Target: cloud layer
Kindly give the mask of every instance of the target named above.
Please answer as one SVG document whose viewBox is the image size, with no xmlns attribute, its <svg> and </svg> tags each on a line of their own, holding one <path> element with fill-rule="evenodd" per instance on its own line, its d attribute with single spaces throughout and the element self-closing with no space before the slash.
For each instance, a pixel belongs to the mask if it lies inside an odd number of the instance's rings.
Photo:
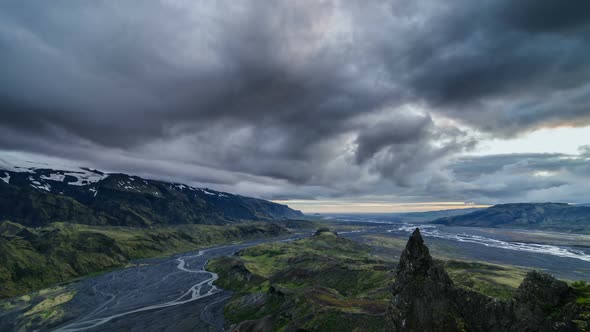
<svg viewBox="0 0 590 332">
<path fill-rule="evenodd" d="M 268 198 L 360 197 L 373 194 L 400 200 L 459 199 L 489 202 L 509 200 L 589 200 L 588 194 L 579 195 L 579 184 L 588 184 L 587 155 L 522 155 L 463 157 L 484 137 L 511 138 L 540 128 L 590 125 L 590 41 L 590 5 L 584 1 L 570 1 L 563 5 L 549 0 L 457 2 L 443 4 L 438 1 L 344 1 L 250 2 L 220 1 L 198 2 L 181 0 L 141 3 L 106 1 L 96 2 L 0 3 L 0 149 L 60 157 L 107 169 L 191 182 Z"/>
</svg>

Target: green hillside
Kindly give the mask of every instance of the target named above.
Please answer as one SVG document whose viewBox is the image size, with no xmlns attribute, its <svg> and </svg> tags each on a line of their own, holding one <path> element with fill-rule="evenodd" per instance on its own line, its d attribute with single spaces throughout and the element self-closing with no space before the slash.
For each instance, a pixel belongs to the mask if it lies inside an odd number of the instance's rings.
<svg viewBox="0 0 590 332">
<path fill-rule="evenodd" d="M 148 228 L 135 228 L 115 226 L 93 226 L 65 223 L 55 223 L 39 228 L 31 228 L 7 221 L 0 222 L 0 298 L 14 296 L 53 284 L 69 281 L 89 274 L 125 266 L 133 259 L 167 255 L 230 242 L 247 240 L 256 238 L 276 236 L 288 233 L 287 229 L 274 223 L 250 223 L 221 226 L 211 225 L 185 225 L 170 227 Z"/>
</svg>

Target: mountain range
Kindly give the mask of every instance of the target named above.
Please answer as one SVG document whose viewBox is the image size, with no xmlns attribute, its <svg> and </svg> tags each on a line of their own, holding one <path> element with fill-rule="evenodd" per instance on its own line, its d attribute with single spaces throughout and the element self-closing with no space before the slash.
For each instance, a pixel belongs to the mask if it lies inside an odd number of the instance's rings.
<svg viewBox="0 0 590 332">
<path fill-rule="evenodd" d="M 572 205 L 565 203 L 511 203 L 497 205 L 465 214 L 440 218 L 433 221 L 433 223 L 454 226 L 468 226 L 502 228 L 517 228 L 551 230 L 557 231 L 585 233 L 590 231 L 590 206 L 578 205 Z"/>
<path fill-rule="evenodd" d="M 0 162 L 0 220 L 10 220 L 26 226 L 36 227 L 48 225 L 53 222 L 67 222 L 94 225 L 129 226 L 139 227 L 181 224 L 223 224 L 249 220 L 253 221 L 302 218 L 304 214 L 287 206 L 268 201 L 204 188 L 197 188 L 183 184 L 158 181 L 120 173 L 105 173 L 97 170 L 86 168 L 55 169 L 40 167 L 16 166 Z"/>
</svg>

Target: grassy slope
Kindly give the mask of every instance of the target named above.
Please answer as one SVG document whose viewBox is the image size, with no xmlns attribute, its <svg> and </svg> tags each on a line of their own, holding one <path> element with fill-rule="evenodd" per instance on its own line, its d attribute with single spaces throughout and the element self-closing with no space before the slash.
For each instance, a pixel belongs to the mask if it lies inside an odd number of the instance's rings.
<svg viewBox="0 0 590 332">
<path fill-rule="evenodd" d="M 107 227 L 60 223 L 54 223 L 47 227 L 39 228 L 28 228 L 18 224 L 4 221 L 0 225 L 0 297 L 11 297 L 56 283 L 67 281 L 96 272 L 125 266 L 130 260 L 171 254 L 229 242 L 285 234 L 287 229 L 271 223 L 247 223 L 228 226 L 202 225 L 187 225 L 172 227 L 151 228 Z"/>
<path fill-rule="evenodd" d="M 312 331 L 380 331 L 383 327 L 385 313 L 389 298 L 387 287 L 392 265 L 374 257 L 370 252 L 370 248 L 352 241 L 338 237 L 330 233 L 322 233 L 321 235 L 288 243 L 270 243 L 248 248 L 239 252 L 238 256 L 220 258 L 210 262 L 207 268 L 218 273 L 220 277 L 218 284 L 222 287 L 236 291 L 235 295 L 226 307 L 226 318 L 231 324 L 246 320 L 263 319 L 259 324 L 273 326 L 274 330 L 288 330 L 296 327 Z"/>
<path fill-rule="evenodd" d="M 429 243 L 429 248 L 434 257 L 442 263 L 451 278 L 456 284 L 476 291 L 489 296 L 506 299 L 511 298 L 513 293 L 523 280 L 527 272 L 526 269 L 514 266 L 478 262 L 466 261 L 459 258 L 460 256 L 455 254 L 453 248 L 448 248 L 436 243 Z M 406 240 L 389 236 L 373 235 L 369 235 L 364 237 L 371 246 L 378 249 L 384 249 L 383 251 L 386 255 L 394 252 L 398 254 L 402 251 L 406 244 Z"/>
</svg>

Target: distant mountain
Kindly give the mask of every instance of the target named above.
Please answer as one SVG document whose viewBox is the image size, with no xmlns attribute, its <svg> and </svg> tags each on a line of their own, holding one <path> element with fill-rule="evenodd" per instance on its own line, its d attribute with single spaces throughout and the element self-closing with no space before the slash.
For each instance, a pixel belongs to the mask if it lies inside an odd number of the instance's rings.
<svg viewBox="0 0 590 332">
<path fill-rule="evenodd" d="M 460 226 L 493 227 L 514 228 L 525 228 L 551 230 L 571 232 L 590 232 L 590 206 L 584 206 L 572 205 L 564 203 L 514 203 L 510 204 L 503 204 L 497 205 L 481 210 L 462 215 L 440 218 L 434 221 L 434 223 L 447 225 Z"/>
<path fill-rule="evenodd" d="M 303 217 L 302 213 L 287 206 L 260 199 L 246 197 L 204 188 L 195 188 L 188 185 L 151 180 L 124 174 L 109 174 L 96 170 L 85 168 L 71 168 L 64 170 L 39 167 L 15 166 L 2 161 L 0 165 L 0 220 L 9 220 L 33 227 L 43 226 L 53 222 L 67 222 L 94 225 L 147 226 L 154 225 L 189 224 L 218 224 L 251 220 L 295 219 Z"/>
<path fill-rule="evenodd" d="M 415 212 L 385 213 L 350 213 L 330 214 L 326 214 L 324 218 L 330 220 L 336 219 L 341 222 L 360 223 L 369 223 L 412 222 L 429 222 L 435 219 L 450 216 L 455 216 L 481 210 L 480 208 L 466 208 L 464 209 L 454 209 L 433 211 Z"/>
<path fill-rule="evenodd" d="M 462 215 L 473 212 L 482 210 L 480 208 L 466 208 L 462 209 L 454 209 L 431 211 L 417 212 L 397 213 L 393 215 L 401 221 L 410 222 L 421 222 L 430 221 L 434 219 L 453 216 Z"/>
</svg>

